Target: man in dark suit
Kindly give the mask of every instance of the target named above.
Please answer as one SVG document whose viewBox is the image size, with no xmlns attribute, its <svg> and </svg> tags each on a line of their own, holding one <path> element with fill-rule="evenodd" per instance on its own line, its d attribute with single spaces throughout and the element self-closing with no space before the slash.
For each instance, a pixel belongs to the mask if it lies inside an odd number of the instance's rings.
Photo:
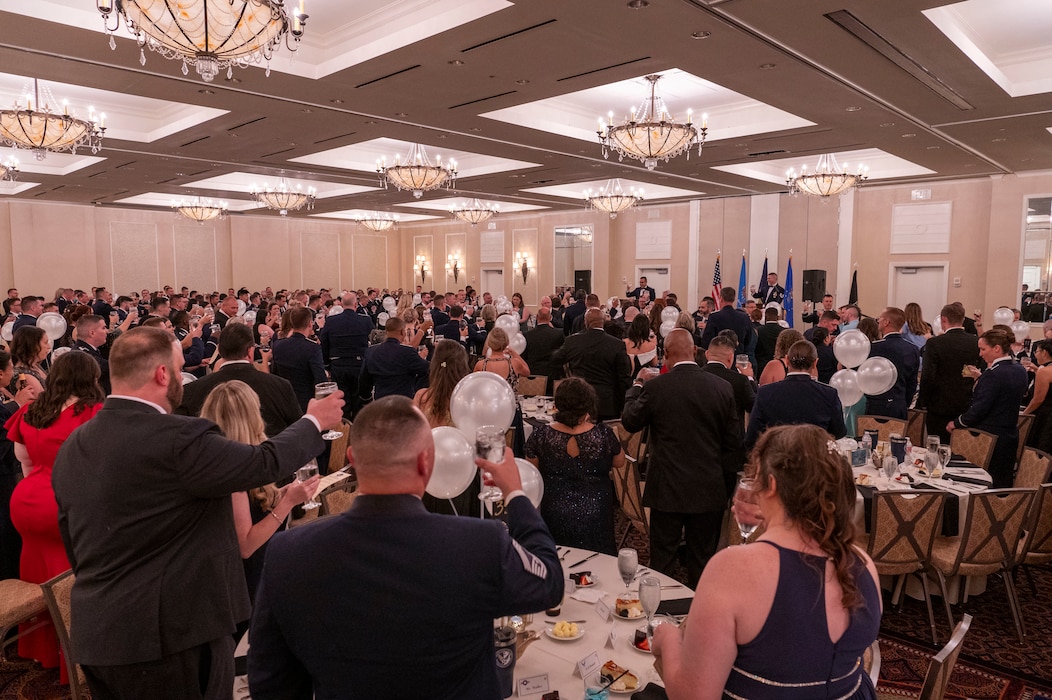
<svg viewBox="0 0 1052 700">
<path fill-rule="evenodd" d="M 756 384 L 753 378 L 751 365 L 746 366 L 740 373 L 735 367 L 735 358 L 737 347 L 732 338 L 720 334 L 712 339 L 705 353 L 707 362 L 702 369 L 728 382 L 732 386 L 740 437 L 745 437 L 745 414 L 752 411 L 756 394 Z M 737 449 L 733 451 L 728 468 L 725 472 L 725 484 L 729 493 L 733 493 L 737 478 L 737 473 L 743 469 L 747 456 L 743 442 L 739 441 Z"/>
<path fill-rule="evenodd" d="M 100 348 L 107 343 L 107 323 L 105 318 L 91 314 L 85 314 L 76 321 L 77 340 L 73 345 L 73 349 L 85 352 L 92 356 L 100 366 L 100 373 L 99 383 L 105 394 L 109 394 L 111 390 L 108 360 L 101 355 Z"/>
<path fill-rule="evenodd" d="M 238 308 L 238 301 L 236 297 L 232 295 L 228 295 L 220 302 L 218 311 L 215 314 L 215 323 L 219 325 L 222 330 L 230 319 L 237 315 Z"/>
<path fill-rule="evenodd" d="M 654 377 L 650 371 L 643 370 L 627 393 L 622 420 L 624 428 L 635 433 L 649 426 L 647 486 L 642 503 L 651 509 L 650 527 L 651 567 L 666 574 L 672 574 L 680 542 L 685 538 L 687 550 L 687 584 L 695 589 L 703 569 L 716 550 L 728 497 L 724 476 L 732 467 L 735 451 L 740 449 L 741 438 L 732 387 L 727 381 L 701 369 L 694 360 L 695 346 L 691 334 L 684 329 L 674 329 L 665 339 L 666 360 L 672 368 L 667 374 Z"/>
<path fill-rule="evenodd" d="M 280 534 L 270 541 L 253 617 L 248 665 L 250 693 L 255 700 L 310 700 L 315 692 L 365 698 L 428 698 L 453 700 L 502 697 L 494 654 L 493 618 L 537 611 L 557 605 L 563 593 L 563 575 L 553 539 L 538 512 L 525 497 L 510 449 L 501 464 L 478 461 L 505 495 L 507 523 L 427 513 L 420 501 L 434 466 L 434 447 L 427 421 L 406 397 L 388 397 L 363 408 L 352 428 L 348 456 L 356 468 L 360 494 L 347 512 L 317 524 Z M 345 630 L 335 638 L 318 632 L 324 629 Z M 350 592 L 330 583 L 352 582 Z"/>
<path fill-rule="evenodd" d="M 330 370 L 333 381 L 337 382 L 346 399 L 347 418 L 352 418 L 360 406 L 358 384 L 365 355 L 369 342 L 369 336 L 374 327 L 370 317 L 359 310 L 357 293 L 349 292 L 341 298 L 343 312 L 327 318 L 325 325 L 318 334 L 323 358 Z"/>
<path fill-rule="evenodd" d="M 765 306 L 771 303 L 777 303 L 780 305 L 783 303 L 785 292 L 784 288 L 777 284 L 778 280 L 778 275 L 772 272 L 767 275 L 767 284 L 766 289 L 762 288 L 751 295 L 758 300 L 760 304 Z"/>
<path fill-rule="evenodd" d="M 568 336 L 571 334 L 574 321 L 578 316 L 583 316 L 586 310 L 585 302 L 586 294 L 583 290 L 577 292 L 574 303 L 568 306 L 562 313 L 562 324 L 564 335 Z"/>
<path fill-rule="evenodd" d="M 313 326 L 313 315 L 309 308 L 303 307 L 296 307 L 287 312 L 293 329 L 288 337 L 274 342 L 271 368 L 273 373 L 288 380 L 291 384 L 301 408 L 305 410 L 308 403 L 314 396 L 316 384 L 328 381 L 320 345 L 307 338 Z"/>
<path fill-rule="evenodd" d="M 774 357 L 777 339 L 784 328 L 778 321 L 779 312 L 777 308 L 766 308 L 764 312 L 764 324 L 756 331 L 757 339 L 755 352 L 758 371 L 762 371 Z"/>
<path fill-rule="evenodd" d="M 484 328 L 480 329 L 477 323 L 466 321 L 464 308 L 455 304 L 447 307 L 450 321 L 441 327 L 436 327 L 434 331 L 436 336 L 456 341 L 462 345 L 469 353 L 478 348 L 485 342 L 485 333 Z"/>
<path fill-rule="evenodd" d="M 803 314 L 801 318 L 802 322 L 812 324 L 812 328 L 820 324 L 824 313 L 831 312 L 835 314 L 836 310 L 834 306 L 834 297 L 830 294 L 824 294 L 820 307 L 815 307 L 808 313 Z M 808 302 L 809 305 L 814 302 Z"/>
<path fill-rule="evenodd" d="M 630 289 L 626 284 L 626 298 L 633 298 L 639 301 L 645 291 L 648 299 L 652 301 L 657 298 L 656 292 L 653 287 L 648 286 L 648 282 L 647 277 L 641 276 L 639 279 L 639 286 L 634 289 Z"/>
<path fill-rule="evenodd" d="M 962 370 L 966 365 L 978 366 L 980 362 L 977 339 L 963 329 L 964 314 L 962 309 L 954 304 L 948 304 L 941 310 L 941 323 L 944 330 L 943 334 L 929 338 L 924 347 L 917 407 L 926 410 L 926 427 L 929 435 L 938 435 L 942 443 L 949 443 L 950 435 L 946 424 L 966 411 L 971 403 L 974 381 L 971 376 L 962 376 Z"/>
<path fill-rule="evenodd" d="M 291 474 L 323 449 L 319 430 L 340 423 L 343 403 L 339 393 L 310 404 L 307 416 L 270 441 L 256 447 L 225 439 L 214 424 L 204 419 L 167 415 L 181 400 L 181 347 L 169 331 L 145 327 L 130 330 L 116 340 L 109 359 L 114 393 L 94 419 L 72 434 L 59 451 L 52 477 L 59 514 L 59 529 L 76 578 L 72 591 L 71 655 L 83 666 L 93 697 L 126 700 L 164 696 L 229 700 L 233 681 L 233 631 L 251 610 L 232 516 L 230 494 L 266 484 Z M 139 438 L 125 439 L 131 425 Z"/>
<path fill-rule="evenodd" d="M 220 335 L 218 350 L 223 362 L 218 370 L 185 386 L 182 401 L 174 413 L 180 415 L 199 416 L 204 402 L 213 389 L 223 383 L 235 380 L 243 381 L 258 395 L 260 403 L 260 412 L 268 436 L 273 437 L 302 417 L 303 413 L 289 380 L 255 369 L 252 360 L 254 341 L 252 330 L 246 325 L 229 324 Z"/>
<path fill-rule="evenodd" d="M 558 368 L 568 364 L 571 375 L 584 379 L 597 391 L 599 420 L 615 419 L 620 416 L 624 404 L 625 392 L 631 383 L 632 366 L 623 342 L 607 334 L 603 329 L 604 319 L 601 309 L 590 309 L 585 316 L 586 330 L 565 339 L 564 344 L 551 355 L 551 366 Z"/>
<path fill-rule="evenodd" d="M 758 389 L 745 440 L 746 449 L 752 448 L 765 429 L 778 425 L 791 424 L 812 424 L 824 429 L 835 438 L 845 437 L 846 431 L 842 406 L 836 390 L 813 379 L 818 358 L 815 346 L 808 341 L 801 340 L 793 344 L 786 358 L 790 371 L 782 381 L 766 385 Z"/>
<path fill-rule="evenodd" d="M 12 333 L 25 326 L 35 326 L 38 318 L 42 312 L 42 298 L 34 296 L 26 296 L 22 297 L 20 305 L 21 311 L 20 315 L 16 318 L 12 327 Z"/>
<path fill-rule="evenodd" d="M 433 305 L 430 311 L 431 317 L 435 327 L 441 327 L 449 323 L 450 317 L 448 313 L 444 295 L 439 293 L 435 295 Z"/>
<path fill-rule="evenodd" d="M 749 339 L 753 332 L 751 321 L 745 312 L 734 308 L 737 295 L 736 289 L 729 287 L 723 287 L 720 293 L 720 299 L 721 307 L 719 311 L 709 314 L 700 341 L 701 348 L 708 348 L 711 340 L 724 330 L 733 330 L 738 338 L 737 354 L 744 354 L 749 343 Z"/>
<path fill-rule="evenodd" d="M 571 324 L 570 335 L 578 333 L 585 329 L 585 316 L 590 309 L 600 309 L 601 303 L 599 297 L 595 294 L 587 294 L 585 297 L 585 313 L 575 317 Z"/>
<path fill-rule="evenodd" d="M 548 377 L 545 393 L 551 395 L 554 368 L 551 361 L 554 353 L 564 344 L 565 338 L 561 330 L 553 327 L 551 323 L 551 308 L 542 306 L 537 310 L 536 315 L 537 324 L 535 328 L 528 331 L 524 335 L 526 342 L 526 348 L 522 355 L 523 360 L 529 364 L 531 372 L 535 375 Z"/>
<path fill-rule="evenodd" d="M 901 331 L 905 324 L 905 313 L 896 307 L 886 307 L 878 317 L 877 324 L 883 339 L 872 344 L 869 357 L 884 357 L 893 363 L 897 371 L 897 377 L 894 386 L 888 391 L 879 395 L 867 397 L 866 414 L 883 416 L 905 420 L 917 388 L 920 365 L 920 351 L 917 346 L 902 337 Z"/>
<path fill-rule="evenodd" d="M 95 290 L 95 299 L 91 305 L 93 314 L 102 318 L 109 324 L 111 316 L 115 311 L 112 305 L 113 295 L 104 287 L 100 287 Z"/>
<path fill-rule="evenodd" d="M 384 342 L 369 348 L 366 353 L 359 385 L 362 400 L 377 399 L 392 395 L 399 395 L 412 398 L 416 391 L 427 386 L 429 371 L 429 363 L 415 348 L 401 344 L 405 337 L 405 321 L 396 317 L 388 320 L 385 327 L 386 337 Z"/>
</svg>

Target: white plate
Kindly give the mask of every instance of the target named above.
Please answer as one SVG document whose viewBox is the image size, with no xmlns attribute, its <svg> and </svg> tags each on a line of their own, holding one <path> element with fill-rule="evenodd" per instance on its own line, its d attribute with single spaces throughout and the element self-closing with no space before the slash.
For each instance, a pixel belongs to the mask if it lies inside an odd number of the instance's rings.
<svg viewBox="0 0 1052 700">
<path fill-rule="evenodd" d="M 594 575 L 590 576 L 591 583 L 583 585 L 579 584 L 575 584 L 576 588 L 590 588 L 596 586 L 598 582 L 598 577 Z"/>
<path fill-rule="evenodd" d="M 642 690 L 642 681 L 639 674 L 630 668 L 628 672 L 637 678 L 637 686 L 630 690 L 616 690 L 612 687 L 607 688 L 607 691 L 612 694 L 621 695 L 630 695 Z"/>
<path fill-rule="evenodd" d="M 619 615 L 616 609 L 612 612 L 612 616 L 616 619 L 626 622 L 630 622 L 637 623 L 646 619 L 646 615 L 642 613 L 637 617 L 626 617 Z"/>
<path fill-rule="evenodd" d="M 557 641 L 572 641 L 583 637 L 585 633 L 585 628 L 583 624 L 578 623 L 578 633 L 576 636 L 568 637 L 559 637 L 554 634 L 554 630 L 546 625 L 545 632 L 547 636 Z"/>
<path fill-rule="evenodd" d="M 643 654 L 652 655 L 652 652 L 648 650 L 645 650 L 637 646 L 634 641 L 634 632 L 633 635 L 628 638 L 629 646 L 634 650 L 639 653 Z M 645 626 L 641 628 L 637 628 L 637 631 L 645 631 Z"/>
</svg>

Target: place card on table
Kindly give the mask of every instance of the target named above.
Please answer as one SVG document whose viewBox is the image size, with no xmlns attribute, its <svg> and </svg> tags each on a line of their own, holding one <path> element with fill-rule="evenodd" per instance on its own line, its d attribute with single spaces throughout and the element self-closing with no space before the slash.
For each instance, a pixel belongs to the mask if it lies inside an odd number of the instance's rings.
<svg viewBox="0 0 1052 700">
<path fill-rule="evenodd" d="M 548 674 L 544 673 L 520 679 L 517 683 L 518 695 L 523 696 L 546 693 L 550 690 Z"/>
<path fill-rule="evenodd" d="M 612 609 L 609 603 L 602 599 L 599 599 L 595 605 L 595 611 L 601 620 L 605 622 L 612 620 Z"/>
<path fill-rule="evenodd" d="M 575 668 L 574 675 L 583 679 L 587 679 L 598 671 L 602 665 L 597 651 L 594 651 L 578 661 Z"/>
<path fill-rule="evenodd" d="M 606 647 L 611 648 L 615 648 L 617 632 L 616 634 L 616 623 L 612 623 L 607 636 Z"/>
</svg>

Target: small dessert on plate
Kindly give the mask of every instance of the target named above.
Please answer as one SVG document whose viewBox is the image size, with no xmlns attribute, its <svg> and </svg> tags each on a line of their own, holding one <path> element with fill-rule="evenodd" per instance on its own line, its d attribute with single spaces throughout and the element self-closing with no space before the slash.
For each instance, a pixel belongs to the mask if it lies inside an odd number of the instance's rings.
<svg viewBox="0 0 1052 700">
<path fill-rule="evenodd" d="M 603 666 L 601 670 L 601 676 L 604 682 L 610 684 L 609 691 L 616 693 L 623 693 L 634 692 L 638 687 L 639 682 L 637 677 L 626 669 L 621 667 L 611 660 L 608 660 Z"/>
<path fill-rule="evenodd" d="M 638 619 L 643 617 L 645 613 L 638 598 L 624 598 L 620 597 L 616 599 L 615 608 L 615 612 L 617 616 L 626 619 Z"/>
<path fill-rule="evenodd" d="M 646 632 L 646 626 L 635 629 L 632 645 L 634 649 L 643 653 L 651 653 L 650 644 Z"/>
<path fill-rule="evenodd" d="M 554 626 L 546 630 L 549 636 L 561 640 L 569 640 L 576 639 L 583 635 L 583 629 L 577 623 L 565 621 L 557 621 Z"/>
<path fill-rule="evenodd" d="M 585 571 L 577 573 L 571 573 L 569 576 L 572 581 L 576 584 L 576 586 L 581 588 L 594 586 L 597 582 L 597 578 L 593 576 L 591 571 Z"/>
</svg>

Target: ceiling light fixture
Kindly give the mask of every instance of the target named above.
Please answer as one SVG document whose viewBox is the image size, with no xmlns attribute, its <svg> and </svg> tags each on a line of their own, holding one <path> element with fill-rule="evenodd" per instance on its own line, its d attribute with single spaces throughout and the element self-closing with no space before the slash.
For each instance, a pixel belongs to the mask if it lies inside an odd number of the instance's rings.
<svg viewBox="0 0 1052 700">
<path fill-rule="evenodd" d="M 253 197 L 261 204 L 270 209 L 279 211 L 281 216 L 286 216 L 289 211 L 297 211 L 304 208 L 312 211 L 316 198 L 316 191 L 315 187 L 310 187 L 304 192 L 301 185 L 297 184 L 295 188 L 291 188 L 282 172 L 275 188 L 265 185 L 258 186 L 253 184 L 250 191 Z"/>
<path fill-rule="evenodd" d="M 367 212 L 355 217 L 355 223 L 375 232 L 381 232 L 389 230 L 395 226 L 398 220 L 398 216 L 390 213 L 389 212 Z"/>
<path fill-rule="evenodd" d="M 477 198 L 473 198 L 470 202 L 463 203 L 458 205 L 452 205 L 449 211 L 454 218 L 474 226 L 489 219 L 493 216 L 499 213 L 499 204 L 490 202 L 484 203 Z"/>
<path fill-rule="evenodd" d="M 47 85 L 43 87 L 43 101 L 41 97 L 41 88 L 37 79 L 33 79 L 31 93 L 27 82 L 12 109 L 0 110 L 0 143 L 16 148 L 32 151 L 37 160 L 44 160 L 47 152 L 68 152 L 75 155 L 78 148 L 89 147 L 94 154 L 100 150 L 105 129 L 105 114 L 95 114 L 93 107 L 89 107 L 89 116 L 87 120 L 77 118 L 75 114 L 71 114 L 67 102 L 62 101 L 62 115 L 52 112 L 53 107 L 59 105 Z"/>
<path fill-rule="evenodd" d="M 7 181 L 13 181 L 18 173 L 18 162 L 13 158 L 9 158 L 8 161 L 0 163 L 0 182 Z"/>
<path fill-rule="evenodd" d="M 206 221 L 222 219 L 226 215 L 228 206 L 225 201 L 215 201 L 208 198 L 194 197 L 189 200 L 181 200 L 173 201 L 171 206 L 181 215 L 202 225 Z"/>
<path fill-rule="evenodd" d="M 122 16 L 126 27 L 136 39 L 140 48 L 140 65 L 146 65 L 145 47 L 167 58 L 182 61 L 182 75 L 187 75 L 191 64 L 205 81 L 212 81 L 221 70 L 226 69 L 228 79 L 232 78 L 233 66 L 245 67 L 267 61 L 266 75 L 270 74 L 270 60 L 283 41 L 289 51 L 294 52 L 303 34 L 308 15 L 304 14 L 303 0 L 290 19 L 283 0 L 182 0 L 177 3 L 158 0 L 95 0 L 103 19 L 111 50 L 117 47 L 112 33 L 118 30 Z M 115 9 L 115 20 L 111 27 L 110 17 Z"/>
<path fill-rule="evenodd" d="M 389 183 L 400 190 L 411 191 L 415 199 L 420 199 L 424 192 L 444 187 L 448 189 L 455 185 L 457 170 L 456 162 L 452 159 L 444 166 L 441 161 L 441 156 L 437 157 L 437 164 L 432 164 L 421 144 L 412 144 L 404 163 L 397 157 L 394 165 L 386 167 L 386 157 L 377 162 L 377 168 L 382 186 L 386 189 Z"/>
<path fill-rule="evenodd" d="M 673 120 L 662 99 L 656 92 L 656 85 L 661 75 L 649 75 L 644 77 L 650 84 L 650 93 L 622 124 L 615 126 L 613 122 L 613 112 L 609 112 L 610 125 L 600 118 L 598 133 L 604 158 L 608 157 L 608 148 L 618 151 L 620 162 L 626 156 L 640 160 L 650 171 L 655 168 L 659 160 L 667 161 L 672 158 L 689 151 L 696 143 L 699 157 L 707 134 L 707 115 L 702 115 L 702 125 L 700 131 L 692 124 L 691 110 L 687 112 L 686 123 L 678 123 Z"/>
<path fill-rule="evenodd" d="M 643 191 L 632 188 L 626 193 L 623 189 L 619 179 L 611 179 L 606 184 L 603 189 L 593 194 L 590 189 L 585 191 L 584 198 L 590 207 L 609 214 L 611 219 L 615 219 L 618 214 L 634 206 L 643 199 L 644 195 Z"/>
<path fill-rule="evenodd" d="M 798 176 L 793 168 L 787 172 L 787 183 L 790 194 L 802 193 L 825 198 L 840 194 L 854 187 L 859 187 L 868 177 L 868 168 L 861 164 L 856 173 L 850 173 L 846 164 L 842 169 L 833 154 L 824 154 L 820 157 L 814 172 L 808 175 L 806 166 L 801 166 L 801 172 Z"/>
</svg>

